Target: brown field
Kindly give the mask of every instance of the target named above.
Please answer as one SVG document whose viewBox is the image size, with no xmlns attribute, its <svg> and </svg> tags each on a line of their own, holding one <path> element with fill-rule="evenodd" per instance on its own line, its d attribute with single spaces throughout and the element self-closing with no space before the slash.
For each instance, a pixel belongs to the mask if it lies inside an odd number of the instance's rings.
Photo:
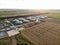
<svg viewBox="0 0 60 45">
<path fill-rule="evenodd" d="M 60 45 L 60 25 L 52 22 L 44 22 L 40 24 L 32 27 L 25 30 L 21 31 L 23 36 L 27 39 L 34 45 Z"/>
</svg>

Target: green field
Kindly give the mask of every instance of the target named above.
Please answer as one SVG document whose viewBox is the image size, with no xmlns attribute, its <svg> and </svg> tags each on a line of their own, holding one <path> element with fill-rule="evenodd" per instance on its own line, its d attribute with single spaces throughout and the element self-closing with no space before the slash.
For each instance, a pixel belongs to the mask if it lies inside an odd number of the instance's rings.
<svg viewBox="0 0 60 45">
<path fill-rule="evenodd" d="M 0 18 L 8 16 L 7 17 L 9 16 L 18 15 L 31 13 L 34 11 L 26 10 L 20 10 L 18 11 L 0 11 Z"/>
<path fill-rule="evenodd" d="M 18 35 L 20 36 L 16 36 L 17 42 L 18 40 L 18 45 L 33 45 L 31 43 L 20 34 Z"/>
<path fill-rule="evenodd" d="M 51 14 L 47 14 L 47 16 L 53 18 L 60 19 L 60 13 L 49 13 Z"/>
</svg>

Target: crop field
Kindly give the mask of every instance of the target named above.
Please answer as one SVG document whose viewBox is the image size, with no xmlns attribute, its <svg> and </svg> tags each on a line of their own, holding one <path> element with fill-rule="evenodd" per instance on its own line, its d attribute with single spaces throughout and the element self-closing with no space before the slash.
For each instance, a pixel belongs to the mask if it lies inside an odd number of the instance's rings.
<svg viewBox="0 0 60 45">
<path fill-rule="evenodd" d="M 4 17 L 13 16 L 19 15 L 22 16 L 26 16 L 23 14 L 28 14 L 35 13 L 33 11 L 29 10 L 19 10 L 11 11 L 13 10 L 9 11 L 0 11 L 0 18 Z M 22 14 L 24 15 L 21 15 Z"/>
<path fill-rule="evenodd" d="M 46 23 L 42 23 L 38 25 L 32 27 L 25 30 L 21 31 L 23 36 L 29 40 L 33 45 L 60 45 L 60 25 L 52 22 L 44 22 Z"/>
<path fill-rule="evenodd" d="M 53 18 L 60 19 L 60 13 L 51 13 L 47 14 L 47 16 Z"/>
<path fill-rule="evenodd" d="M 50 19 L 48 21 L 60 24 L 60 13 L 48 13 L 50 14 L 46 14 Z"/>
</svg>

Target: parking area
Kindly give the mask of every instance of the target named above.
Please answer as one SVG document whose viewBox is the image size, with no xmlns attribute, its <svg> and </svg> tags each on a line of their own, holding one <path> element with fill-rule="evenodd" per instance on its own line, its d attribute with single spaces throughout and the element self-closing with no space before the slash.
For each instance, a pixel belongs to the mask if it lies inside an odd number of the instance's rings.
<svg viewBox="0 0 60 45">
<path fill-rule="evenodd" d="M 34 16 L 22 17 L 10 18 L 6 19 L 8 18 L 4 19 L 0 19 L 0 40 L 3 36 L 3 38 L 6 37 L 7 37 L 7 33 L 6 32 L 13 30 L 20 29 L 21 27 L 26 28 L 30 27 L 36 24 L 40 24 L 41 22 L 45 22 L 48 17 L 46 16 L 41 15 L 39 16 Z M 2 35 L 1 36 L 1 34 L 2 34 Z"/>
</svg>

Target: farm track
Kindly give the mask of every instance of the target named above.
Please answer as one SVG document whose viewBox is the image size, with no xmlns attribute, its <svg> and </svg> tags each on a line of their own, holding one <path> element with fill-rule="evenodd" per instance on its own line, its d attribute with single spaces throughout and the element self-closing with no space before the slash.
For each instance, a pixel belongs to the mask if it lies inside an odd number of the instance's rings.
<svg viewBox="0 0 60 45">
<path fill-rule="evenodd" d="M 44 22 L 40 24 L 32 27 L 25 30 L 21 31 L 23 36 L 26 38 L 35 45 L 60 45 L 60 25 L 53 22 Z"/>
<path fill-rule="evenodd" d="M 11 45 L 17 45 L 17 41 L 14 35 L 12 38 L 11 36 Z"/>
</svg>

